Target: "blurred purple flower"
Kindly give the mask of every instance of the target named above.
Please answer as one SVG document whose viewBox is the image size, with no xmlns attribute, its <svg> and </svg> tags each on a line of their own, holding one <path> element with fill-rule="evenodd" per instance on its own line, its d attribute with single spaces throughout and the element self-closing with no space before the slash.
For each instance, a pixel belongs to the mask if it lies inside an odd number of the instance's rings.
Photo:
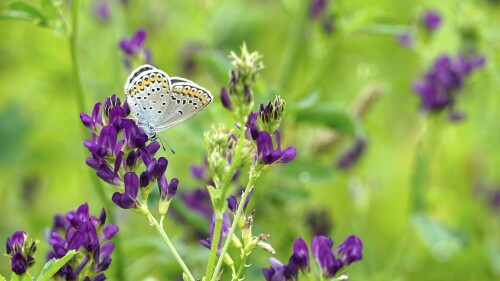
<svg viewBox="0 0 500 281">
<path fill-rule="evenodd" d="M 262 271 L 264 276 L 267 281 L 287 281 L 291 280 L 294 281 L 298 279 L 298 268 L 295 263 L 291 262 L 288 264 L 283 264 L 278 260 L 274 258 L 270 258 L 269 261 L 271 264 L 271 268 L 264 268 Z"/>
<path fill-rule="evenodd" d="M 346 240 L 335 249 L 334 253 L 336 256 L 340 256 L 340 258 L 344 266 L 350 264 L 354 262 L 362 259 L 362 241 L 357 237 L 353 235 L 347 237 Z"/>
<path fill-rule="evenodd" d="M 125 53 L 125 57 L 124 61 L 126 66 L 130 69 L 132 68 L 131 63 L 132 59 L 136 58 L 140 58 L 142 64 L 152 64 L 151 53 L 149 49 L 144 47 L 144 41 L 147 36 L 147 32 L 143 29 L 139 29 L 132 35 L 130 39 L 120 39 L 119 46 L 124 53 Z"/>
<path fill-rule="evenodd" d="M 324 13 L 326 9 L 328 4 L 328 0 L 312 0 L 310 4 L 309 13 L 311 18 L 316 18 L 323 14 Z"/>
<path fill-rule="evenodd" d="M 61 216 L 56 216 L 53 228 L 47 238 L 52 249 L 47 256 L 47 260 L 54 258 L 61 258 L 70 250 L 77 250 L 79 253 L 59 270 L 56 275 L 65 280 L 73 280 L 82 279 L 81 273 L 85 274 L 85 280 L 90 280 L 91 277 L 95 278 L 91 280 L 104 280 L 105 278 L 104 271 L 107 270 L 111 262 L 111 255 L 114 249 L 114 244 L 110 241 L 118 231 L 118 227 L 110 224 L 105 225 L 106 214 L 103 208 L 99 218 L 89 215 L 89 208 L 87 202 L 79 207 L 76 211 L 69 212 L 65 217 L 66 223 L 60 224 Z M 66 228 L 60 228 L 64 224 Z M 82 271 L 83 267 L 87 269 Z"/>
<path fill-rule="evenodd" d="M 360 138 L 355 141 L 355 142 L 354 146 L 348 149 L 339 159 L 337 165 L 338 169 L 343 170 L 347 170 L 353 166 L 359 159 L 360 157 L 363 153 L 366 147 L 366 142 L 364 139 Z"/>
<path fill-rule="evenodd" d="M 96 0 L 93 5 L 93 16 L 98 20 L 102 22 L 106 22 L 110 20 L 110 9 L 109 4 L 107 0 Z"/>
<path fill-rule="evenodd" d="M 403 33 L 397 36 L 397 42 L 401 45 L 407 48 L 409 48 L 413 47 L 414 41 L 414 40 L 413 36 L 409 33 Z"/>
<path fill-rule="evenodd" d="M 434 31 L 439 28 L 442 22 L 442 17 L 440 13 L 438 11 L 434 10 L 426 10 L 422 16 L 421 21 L 423 25 L 426 29 L 430 31 Z"/>
<path fill-rule="evenodd" d="M 439 112 L 445 109 L 449 109 L 449 113 L 453 114 L 457 94 L 462 87 L 465 79 L 471 72 L 477 68 L 482 67 L 485 63 L 485 57 L 476 55 L 472 55 L 467 57 L 463 54 L 460 54 L 454 58 L 444 55 L 437 58 L 433 65 L 424 76 L 413 83 L 413 90 L 421 97 L 421 109 L 427 112 Z M 451 118 L 454 119 L 452 114 Z"/>
<path fill-rule="evenodd" d="M 209 221 L 212 219 L 213 213 L 212 205 L 209 193 L 205 188 L 198 188 L 200 189 L 195 189 L 191 191 L 186 191 L 181 194 L 181 198 L 186 205 L 191 209 L 201 214 Z"/>
<path fill-rule="evenodd" d="M 219 243 L 217 251 L 217 255 L 221 255 L 220 254 L 222 243 L 222 237 L 226 237 L 229 233 L 231 225 L 231 221 L 229 217 L 226 213 L 223 214 L 222 223 L 220 237 Z M 213 238 L 214 234 L 215 224 L 215 216 L 213 216 L 213 218 L 212 222 L 210 226 L 210 237 L 205 240 L 201 240 L 199 241 L 202 246 L 208 249 L 211 249 L 211 242 Z"/>
<path fill-rule="evenodd" d="M 326 210 L 322 209 L 312 210 L 306 213 L 305 218 L 305 223 L 311 231 L 313 235 L 320 235 L 327 236 L 330 232 L 332 227 L 330 215 Z"/>
</svg>

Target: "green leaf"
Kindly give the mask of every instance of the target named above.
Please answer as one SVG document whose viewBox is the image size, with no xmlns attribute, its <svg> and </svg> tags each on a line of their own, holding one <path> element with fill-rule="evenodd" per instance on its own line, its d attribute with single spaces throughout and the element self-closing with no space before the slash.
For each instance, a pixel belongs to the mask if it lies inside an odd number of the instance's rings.
<svg viewBox="0 0 500 281">
<path fill-rule="evenodd" d="M 34 21 L 36 20 L 33 16 L 27 13 L 18 11 L 6 10 L 4 11 L 0 11 L 0 20 L 13 19 L 19 20 Z"/>
<path fill-rule="evenodd" d="M 358 136 L 363 135 L 363 131 L 358 119 L 353 116 L 346 111 L 341 109 L 334 104 L 319 104 L 313 107 L 302 109 L 298 109 L 296 112 L 298 122 L 305 122 L 317 124 L 326 126 L 335 130 L 339 132 L 348 134 L 354 136 Z"/>
<path fill-rule="evenodd" d="M 414 167 L 410 185 L 412 194 L 412 208 L 413 212 L 422 212 L 425 208 L 425 193 L 429 175 L 429 164 L 425 154 L 424 148 L 422 143 L 420 143 L 417 148 Z"/>
<path fill-rule="evenodd" d="M 0 274 L 0 281 L 6 281 L 5 277 Z"/>
<path fill-rule="evenodd" d="M 40 9 L 28 3 L 20 1 L 11 2 L 7 7 L 7 10 L 1 11 L 0 14 L 0 19 L 12 19 L 27 20 L 39 25 L 46 26 L 48 22 L 47 17 L 42 13 Z"/>
<path fill-rule="evenodd" d="M 16 2 L 11 2 L 8 6 L 9 9 L 26 13 L 30 15 L 34 18 L 38 18 L 42 20 L 47 20 L 46 16 L 36 7 L 28 3 L 20 1 L 14 1 Z"/>
<path fill-rule="evenodd" d="M 412 216 L 413 225 L 419 233 L 429 250 L 433 255 L 435 259 L 442 262 L 447 260 L 456 254 L 460 253 L 465 245 L 466 239 L 465 235 L 462 232 L 452 229 L 443 223 L 436 220 L 423 213 L 418 213 Z"/>
<path fill-rule="evenodd" d="M 59 259 L 52 259 L 46 263 L 37 279 L 37 281 L 42 281 L 49 280 L 52 276 L 56 274 L 58 270 L 70 260 L 77 252 L 73 250 L 71 250 L 63 257 Z"/>
</svg>

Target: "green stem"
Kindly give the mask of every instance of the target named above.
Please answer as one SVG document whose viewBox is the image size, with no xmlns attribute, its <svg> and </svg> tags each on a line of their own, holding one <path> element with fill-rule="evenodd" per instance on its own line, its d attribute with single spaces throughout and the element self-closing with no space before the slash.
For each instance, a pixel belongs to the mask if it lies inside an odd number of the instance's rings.
<svg viewBox="0 0 500 281">
<path fill-rule="evenodd" d="M 336 35 L 329 39 L 330 41 L 327 48 L 328 52 L 322 60 L 320 65 L 312 70 L 312 74 L 310 75 L 308 80 L 304 83 L 304 87 L 295 93 L 298 98 L 306 96 L 310 92 L 317 88 L 321 81 L 320 80 L 325 77 L 329 77 L 324 73 L 328 73 L 328 69 L 336 53 L 336 50 L 340 44 L 341 40 L 336 40 L 342 38 L 342 34 L 338 34 L 340 35 Z"/>
<path fill-rule="evenodd" d="M 289 89 L 285 86 L 289 86 L 290 77 L 293 71 L 296 69 L 295 66 L 298 60 L 297 59 L 298 55 L 296 54 L 303 48 L 299 48 L 300 44 L 302 40 L 304 26 L 308 15 L 306 5 L 307 7 L 307 1 L 299 1 L 300 3 L 296 12 L 296 16 L 295 16 L 288 34 L 287 42 L 285 46 L 287 46 L 283 55 L 280 78 L 279 83 L 280 86 L 284 91 Z"/>
<path fill-rule="evenodd" d="M 231 242 L 230 236 L 232 237 L 238 224 L 239 219 L 243 212 L 243 207 L 246 200 L 255 181 L 258 177 L 261 171 L 256 169 L 252 168 L 250 172 L 249 180 L 244 192 L 243 193 L 235 215 L 228 235 L 229 239 L 226 240 L 220 254 L 220 258 L 218 260 L 214 273 L 211 278 L 211 281 L 215 281 L 218 275 L 220 269 L 222 265 L 224 255 L 225 255 Z"/>
<path fill-rule="evenodd" d="M 239 280 L 239 278 L 243 273 L 246 267 L 246 263 L 249 253 L 244 253 L 241 259 L 241 263 L 238 270 L 235 278 L 233 279 L 235 280 Z"/>
<path fill-rule="evenodd" d="M 216 212 L 216 214 L 214 232 L 211 243 L 210 253 L 209 260 L 207 265 L 206 274 L 206 278 L 209 278 L 213 273 L 213 271 L 217 255 L 217 252 L 221 234 L 222 218 L 222 213 L 220 213 Z"/>
<path fill-rule="evenodd" d="M 158 222 L 150 212 L 148 210 L 147 216 L 151 225 L 155 227 L 155 229 L 160 235 L 167 246 L 178 263 L 181 267 L 184 273 L 188 278 L 188 280 L 192 281 L 196 281 L 195 280 L 193 276 L 187 267 L 183 260 L 175 249 L 163 228 L 162 228 Z"/>
<path fill-rule="evenodd" d="M 86 105 L 84 95 L 83 85 L 80 73 L 77 47 L 79 26 L 79 14 L 80 0 L 74 0 L 72 4 L 71 19 L 71 32 L 69 35 L 70 54 L 72 63 L 72 72 L 75 85 L 75 91 L 78 111 L 83 112 L 86 110 Z M 107 198 L 101 181 L 89 170 L 90 177 L 93 183 L 92 185 L 100 200 L 105 209 L 108 211 L 109 223 L 115 223 L 113 208 L 110 202 Z M 114 237 L 115 249 L 114 262 L 116 270 L 116 278 L 119 280 L 126 280 L 123 269 L 123 257 L 121 244 L 119 235 Z M 86 136 L 87 132 L 84 126 L 80 126 L 82 131 L 82 136 Z"/>
</svg>

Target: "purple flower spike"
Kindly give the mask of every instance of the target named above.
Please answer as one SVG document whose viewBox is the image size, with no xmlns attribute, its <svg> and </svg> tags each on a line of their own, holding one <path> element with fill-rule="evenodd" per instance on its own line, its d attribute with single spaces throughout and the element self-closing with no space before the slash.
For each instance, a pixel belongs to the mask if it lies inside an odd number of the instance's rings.
<svg viewBox="0 0 500 281">
<path fill-rule="evenodd" d="M 47 259 L 60 258 L 67 254 L 68 250 L 74 250 L 78 251 L 78 256 L 83 258 L 72 259 L 65 264 L 56 274 L 61 280 L 96 280 L 89 278 L 96 276 L 105 276 L 103 273 L 109 266 L 111 262 L 110 256 L 114 249 L 113 243 L 108 241 L 117 233 L 118 229 L 115 225 L 103 225 L 105 221 L 105 213 L 103 210 L 98 218 L 89 214 L 89 206 L 85 203 L 78 208 L 77 211 L 71 211 L 64 217 L 60 216 L 56 216 L 54 225 L 59 226 L 52 229 L 48 238 L 49 243 L 52 247 L 52 251 L 47 255 Z M 66 222 L 60 222 L 63 217 Z"/>
<path fill-rule="evenodd" d="M 136 207 L 136 198 L 138 193 L 139 187 L 139 182 L 138 178 L 136 174 L 132 172 L 127 172 L 124 177 L 125 183 L 125 193 L 115 192 L 112 197 L 113 202 L 120 207 L 124 209 L 128 209 Z"/>
<path fill-rule="evenodd" d="M 335 252 L 334 252 L 336 256 L 340 255 L 340 257 L 344 265 L 348 265 L 354 262 L 362 259 L 362 249 L 363 247 L 362 242 L 357 236 L 351 235 L 340 245 L 336 248 Z"/>
<path fill-rule="evenodd" d="M 430 31 L 434 31 L 439 28 L 442 22 L 442 18 L 441 14 L 437 11 L 433 10 L 428 10 L 423 14 L 422 19 L 422 24 Z"/>
<path fill-rule="evenodd" d="M 271 137 L 269 133 L 264 131 L 260 131 L 257 140 L 257 144 L 258 158 L 260 162 L 266 165 L 270 165 L 276 163 L 287 163 L 294 159 L 296 155 L 296 149 L 293 147 L 289 147 L 282 151 L 280 141 L 280 136 L 278 130 L 274 133 L 277 145 L 277 149 L 273 149 L 273 142 Z"/>
<path fill-rule="evenodd" d="M 455 111 L 456 98 L 458 92 L 463 86 L 465 78 L 474 70 L 484 65 L 485 61 L 485 57 L 474 54 L 466 55 L 460 54 L 455 58 L 445 55 L 437 58 L 432 66 L 423 77 L 413 83 L 413 89 L 420 97 L 422 110 L 426 112 L 439 112 L 447 109 L 451 112 Z"/>
</svg>

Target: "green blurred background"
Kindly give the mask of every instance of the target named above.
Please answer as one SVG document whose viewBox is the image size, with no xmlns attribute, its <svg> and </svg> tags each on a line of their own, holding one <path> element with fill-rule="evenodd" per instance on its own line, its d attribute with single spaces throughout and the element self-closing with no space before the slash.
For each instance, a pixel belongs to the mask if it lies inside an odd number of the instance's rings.
<svg viewBox="0 0 500 281">
<path fill-rule="evenodd" d="M 465 1 L 331 0 L 328 9 L 335 25 L 332 33 L 325 32 L 320 21 L 308 17 L 308 1 L 293 0 L 271 1 L 188 0 L 168 1 L 107 1 L 111 15 L 104 21 L 95 17 L 94 8 L 98 0 L 81 1 L 77 52 L 85 96 L 85 112 L 90 113 L 93 104 L 114 93 L 123 98 L 123 85 L 128 75 L 118 43 L 121 38 L 129 38 L 139 27 L 147 30 L 146 46 L 151 49 L 154 64 L 173 76 L 184 76 L 209 89 L 216 99 L 212 105 L 192 119 L 161 134 L 177 153 L 159 151 L 170 160 L 166 176 L 180 178 L 180 191 L 202 186 L 190 176 L 189 165 L 201 162 L 205 149 L 203 134 L 214 123 L 233 125 L 219 98 L 220 88 L 228 83 L 230 66 L 229 51 L 237 51 L 242 43 L 262 54 L 265 66 L 255 90 L 257 102 L 266 102 L 278 94 L 287 101 L 287 112 L 282 130 L 284 146 L 296 146 L 299 155 L 291 164 L 272 168 L 257 183 L 250 207 L 256 210 L 254 233 L 270 233 L 269 243 L 275 247 L 278 259 L 287 262 L 294 238 L 302 235 L 308 242 L 314 233 L 310 230 L 311 213 L 324 212 L 320 223 L 331 225 L 330 235 L 338 244 L 351 234 L 359 236 L 364 242 L 363 260 L 349 268 L 350 280 L 500 280 L 500 208 L 492 203 L 495 192 L 500 192 L 500 156 L 497 149 L 500 142 L 499 62 L 500 32 L 500 1 Z M 31 237 L 41 240 L 34 272 L 38 272 L 48 248 L 44 235 L 55 213 L 64 213 L 87 201 L 96 216 L 103 206 L 94 189 L 93 173 L 85 164 L 87 152 L 81 143 L 85 137 L 79 117 L 82 110 L 77 102 L 68 38 L 53 29 L 38 27 L 28 21 L 0 20 L 0 43 L 0 242 L 17 229 L 27 230 Z M 418 96 L 411 90 L 412 82 L 423 74 L 438 55 L 459 53 L 465 30 L 474 33 L 476 50 L 487 57 L 486 66 L 469 76 L 456 107 L 468 116 L 463 122 L 449 123 L 445 114 L 426 116 L 420 112 Z M 125 275 L 130 280 L 170 280 L 180 275 L 178 266 L 148 223 L 138 214 L 115 208 Z M 193 240 L 193 228 L 169 217 L 165 227 L 196 276 L 203 275 L 208 252 Z M 396 35 L 415 26 L 422 11 L 429 8 L 441 11 L 443 25 L 418 48 L 408 49 L 397 43 Z M 360 158 L 348 172 L 336 169 L 337 158 L 360 137 L 367 139 L 367 146 Z M 262 280 L 261 267 L 269 267 L 267 251 L 252 253 L 246 280 Z M 301 120 L 300 110 L 312 110 L 325 105 L 331 108 L 331 115 L 322 115 L 310 120 Z M 0 273 L 9 277 L 10 266 L 8 258 L 0 254 Z M 69 22 L 70 1 L 64 1 L 64 18 Z M 113 262 L 108 275 L 109 280 L 116 280 L 116 266 Z M 368 105 L 361 115 L 355 112 L 360 103 Z M 109 201 L 113 189 L 103 185 Z M 7 1 L 1 0 L 0 9 L 7 7 Z M 188 59 L 195 67 L 185 68 Z"/>
</svg>

